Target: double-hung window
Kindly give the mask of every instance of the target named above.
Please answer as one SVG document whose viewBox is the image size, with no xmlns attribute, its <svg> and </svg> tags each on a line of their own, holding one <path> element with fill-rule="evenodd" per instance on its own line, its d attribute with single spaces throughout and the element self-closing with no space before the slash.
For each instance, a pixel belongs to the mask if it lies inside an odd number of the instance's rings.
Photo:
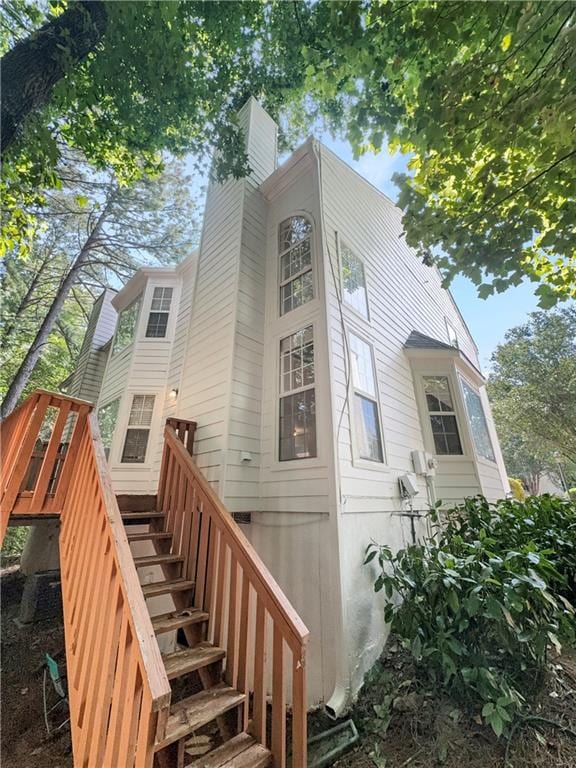
<svg viewBox="0 0 576 768">
<path fill-rule="evenodd" d="M 425 376 L 423 378 L 426 401 L 436 453 L 438 455 L 459 455 L 463 454 L 454 404 L 449 381 L 447 376 Z"/>
<path fill-rule="evenodd" d="M 279 229 L 280 287 L 280 314 L 283 315 L 313 299 L 314 293 L 312 267 L 312 227 L 310 221 L 302 216 L 293 216 L 281 223 Z"/>
<path fill-rule="evenodd" d="M 354 309 L 367 320 L 369 316 L 368 311 L 368 304 L 364 266 L 363 261 L 340 240 L 340 252 L 342 283 L 342 295 L 343 301 Z"/>
<path fill-rule="evenodd" d="M 102 442 L 103 443 L 106 457 L 109 458 L 110 450 L 114 431 L 117 421 L 120 401 L 119 397 L 98 409 L 97 416 Z"/>
<path fill-rule="evenodd" d="M 383 463 L 383 452 L 377 398 L 377 387 L 371 346 L 360 338 L 350 331 L 349 336 L 354 406 L 354 419 L 358 451 L 360 458 Z"/>
<path fill-rule="evenodd" d="M 173 287 L 154 287 L 150 313 L 145 334 L 147 338 L 164 338 L 166 335 L 173 291 Z"/>
<path fill-rule="evenodd" d="M 113 355 L 119 352 L 131 344 L 134 340 L 139 314 L 141 302 L 141 295 L 126 308 L 120 312 L 113 344 L 112 351 Z"/>
<path fill-rule="evenodd" d="M 121 461 L 124 463 L 144 463 L 146 459 L 146 454 L 152 420 L 155 399 L 155 395 L 134 395 L 132 401 L 128 424 Z"/>
<path fill-rule="evenodd" d="M 479 456 L 495 463 L 495 457 L 493 447 L 488 428 L 486 417 L 480 396 L 477 391 L 472 388 L 465 379 L 461 377 L 461 384 L 473 441 L 476 452 Z"/>
<path fill-rule="evenodd" d="M 284 461 L 309 458 L 317 456 L 316 429 L 315 372 L 313 327 L 309 326 L 281 340 L 280 345 L 280 384 L 279 423 L 279 460 Z"/>
</svg>

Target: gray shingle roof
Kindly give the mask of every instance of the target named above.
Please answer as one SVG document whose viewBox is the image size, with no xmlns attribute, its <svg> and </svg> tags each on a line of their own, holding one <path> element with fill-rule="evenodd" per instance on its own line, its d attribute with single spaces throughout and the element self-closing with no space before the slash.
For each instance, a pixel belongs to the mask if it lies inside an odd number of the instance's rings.
<svg viewBox="0 0 576 768">
<path fill-rule="evenodd" d="M 413 330 L 410 334 L 404 345 L 405 348 L 441 349 L 455 350 L 455 347 L 443 342 L 423 334 L 417 331 Z"/>
</svg>

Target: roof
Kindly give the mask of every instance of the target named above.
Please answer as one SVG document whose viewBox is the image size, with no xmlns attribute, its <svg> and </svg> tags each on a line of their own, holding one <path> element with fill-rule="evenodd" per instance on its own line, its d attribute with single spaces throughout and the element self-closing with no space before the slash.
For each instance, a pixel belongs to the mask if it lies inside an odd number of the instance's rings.
<svg viewBox="0 0 576 768">
<path fill-rule="evenodd" d="M 451 345 L 428 336 L 417 331 L 413 330 L 406 341 L 404 345 L 405 348 L 436 349 L 457 350 L 457 348 Z"/>
</svg>

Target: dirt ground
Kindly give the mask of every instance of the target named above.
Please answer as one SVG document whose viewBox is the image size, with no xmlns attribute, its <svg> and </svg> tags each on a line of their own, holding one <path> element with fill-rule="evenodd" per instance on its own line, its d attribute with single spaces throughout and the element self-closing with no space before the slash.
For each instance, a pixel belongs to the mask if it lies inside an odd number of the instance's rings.
<svg viewBox="0 0 576 768">
<path fill-rule="evenodd" d="M 424 691 L 401 655 L 388 651 L 381 660 L 378 678 L 366 685 L 351 715 L 361 736 L 358 745 L 335 763 L 333 768 L 576 768 L 576 654 L 566 654 L 558 658 L 533 710 L 534 714 L 550 722 L 534 721 L 531 727 L 518 729 L 511 741 L 506 765 L 506 743 L 452 703 Z M 49 738 L 44 722 L 42 694 L 42 666 L 44 651 L 56 657 L 63 652 L 64 645 L 61 619 L 40 622 L 32 628 L 20 629 L 13 620 L 18 614 L 23 578 L 17 571 L 0 576 L 2 632 L 1 685 L 2 697 L 1 768 L 73 768 L 68 727 Z M 390 684 L 396 692 L 388 726 L 376 713 Z M 311 736 L 335 726 L 323 713 L 310 714 L 309 727 Z M 59 725 L 66 717 L 59 708 L 52 719 L 52 726 Z M 50 702 L 56 701 L 51 691 Z"/>
<path fill-rule="evenodd" d="M 20 598 L 24 580 L 19 571 L 0 575 L 1 599 L 1 635 L 2 651 L 0 669 L 1 695 L 1 768 L 72 768 L 72 761 L 69 731 L 67 727 L 52 737 L 48 737 L 44 721 L 42 688 L 43 666 L 43 655 L 46 651 L 54 657 L 63 652 L 64 646 L 62 619 L 41 621 L 32 628 L 19 628 L 13 620 L 18 616 Z M 58 726 L 68 717 L 59 706 L 51 718 L 52 727 Z M 50 687 L 49 692 L 49 705 L 58 700 Z"/>
<path fill-rule="evenodd" d="M 452 702 L 426 692 L 420 687 L 413 671 L 401 655 L 393 652 L 384 655 L 381 661 L 382 670 L 397 684 L 402 680 L 401 689 L 397 690 L 388 726 L 376 716 L 376 708 L 382 704 L 383 688 L 381 681 L 366 685 L 351 715 L 361 735 L 358 745 L 335 763 L 333 768 L 576 768 L 576 653 L 570 652 L 558 657 L 532 709 L 533 716 L 540 718 L 514 731 L 507 753 L 505 740 L 496 738 L 490 729 L 482 725 Z"/>
</svg>

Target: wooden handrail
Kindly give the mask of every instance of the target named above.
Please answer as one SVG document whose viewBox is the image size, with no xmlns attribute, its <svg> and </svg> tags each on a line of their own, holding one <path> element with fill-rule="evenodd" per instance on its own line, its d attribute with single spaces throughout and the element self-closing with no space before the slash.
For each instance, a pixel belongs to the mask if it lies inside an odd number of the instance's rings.
<svg viewBox="0 0 576 768">
<path fill-rule="evenodd" d="M 166 418 L 166 425 L 167 425 L 173 428 L 179 440 L 185 445 L 191 456 L 193 451 L 194 438 L 197 426 L 196 422 L 173 417 Z"/>
<path fill-rule="evenodd" d="M 85 425 L 86 418 L 92 407 L 91 403 L 44 390 L 37 390 L 3 421 L 0 428 L 2 459 L 0 474 L 0 534 L 2 539 L 11 513 L 38 516 L 59 514 L 62 510 L 80 438 Z M 37 448 L 39 441 L 44 449 L 39 452 Z M 53 412 L 50 419 L 49 410 Z"/>
<path fill-rule="evenodd" d="M 286 761 L 286 707 L 285 652 L 286 646 L 291 654 L 292 748 L 292 764 L 301 768 L 306 767 L 306 647 L 308 630 L 264 564 L 196 465 L 178 437 L 173 427 L 168 424 L 165 429 L 165 441 L 158 496 L 160 509 L 166 514 L 167 530 L 173 533 L 174 553 L 183 557 L 186 577 L 195 580 L 195 605 L 210 614 L 208 633 L 211 641 L 227 650 L 226 679 L 229 684 L 246 693 L 252 692 L 251 710 L 245 705 L 244 726 L 251 722 L 253 737 L 272 750 L 275 767 L 284 768 Z M 267 746 L 267 684 L 271 679 L 271 741 Z M 269 620 L 273 632 L 267 637 Z M 269 643 L 273 653 L 266 655 Z"/>
<path fill-rule="evenodd" d="M 166 720 L 170 705 L 171 690 L 144 598 L 111 482 L 95 414 L 90 414 L 80 442 L 75 469 L 61 516 L 60 550 L 67 664 L 74 757 L 75 765 L 92 765 L 104 768 L 152 768 L 154 744 Z"/>
<path fill-rule="evenodd" d="M 2 539 L 10 514 L 27 515 L 58 514 L 61 520 L 60 555 L 71 729 L 75 765 L 99 768 L 152 768 L 155 743 L 163 737 L 170 707 L 171 689 L 141 588 L 111 481 L 97 422 L 89 403 L 42 390 L 34 393 L 1 424 L 2 454 L 1 480 L 2 504 Z M 51 422 L 45 419 L 48 408 L 57 409 Z"/>
</svg>

